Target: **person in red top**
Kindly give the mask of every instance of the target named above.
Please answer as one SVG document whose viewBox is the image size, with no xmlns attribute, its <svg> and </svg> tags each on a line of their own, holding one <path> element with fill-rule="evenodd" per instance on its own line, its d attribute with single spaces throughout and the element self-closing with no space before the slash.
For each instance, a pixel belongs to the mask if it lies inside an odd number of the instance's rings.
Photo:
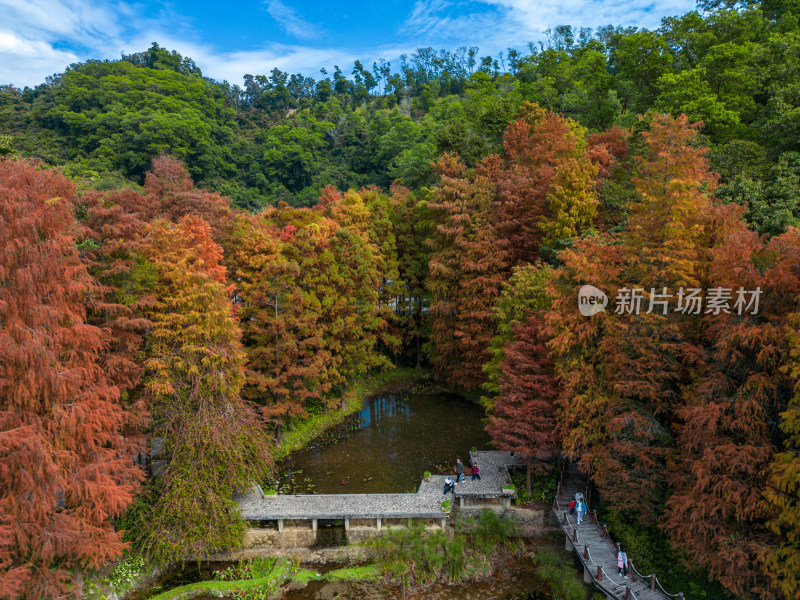
<svg viewBox="0 0 800 600">
<path fill-rule="evenodd" d="M 479 468 L 477 464 L 478 463 L 473 463 L 472 470 L 472 480 L 476 480 L 476 479 L 480 480 Z"/>
<path fill-rule="evenodd" d="M 569 512 L 570 516 L 574 515 L 576 504 L 575 500 L 573 498 L 569 504 Z"/>
</svg>

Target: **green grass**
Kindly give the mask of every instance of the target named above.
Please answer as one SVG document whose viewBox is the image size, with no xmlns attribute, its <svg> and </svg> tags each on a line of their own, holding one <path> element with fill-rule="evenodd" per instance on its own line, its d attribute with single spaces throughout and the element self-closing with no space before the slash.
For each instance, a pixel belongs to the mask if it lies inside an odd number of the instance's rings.
<svg viewBox="0 0 800 600">
<path fill-rule="evenodd" d="M 379 571 L 376 565 L 366 565 L 364 566 L 343 568 L 328 572 L 325 577 L 332 581 L 355 581 L 372 579 L 376 579 L 379 575 Z"/>
<path fill-rule="evenodd" d="M 231 581 L 205 581 L 181 586 L 155 596 L 150 600 L 185 600 L 213 592 L 230 595 L 237 591 L 247 591 L 259 588 L 268 588 L 276 591 L 280 585 L 289 580 L 306 584 L 310 581 L 318 580 L 341 581 L 352 581 L 377 578 L 378 574 L 377 568 L 373 565 L 357 567 L 346 567 L 321 574 L 309 569 L 293 569 L 291 563 L 284 561 L 277 563 L 268 575 L 264 577 Z"/>
<path fill-rule="evenodd" d="M 424 370 L 419 371 L 409 367 L 401 367 L 360 379 L 349 388 L 345 402 L 345 408 L 314 415 L 296 424 L 294 429 L 284 432 L 282 442 L 276 449 L 276 458 L 280 459 L 295 451 L 302 449 L 327 429 L 335 426 L 342 422 L 348 416 L 361 410 L 365 400 L 371 396 L 385 389 L 411 382 L 425 376 L 428 372 Z"/>
</svg>

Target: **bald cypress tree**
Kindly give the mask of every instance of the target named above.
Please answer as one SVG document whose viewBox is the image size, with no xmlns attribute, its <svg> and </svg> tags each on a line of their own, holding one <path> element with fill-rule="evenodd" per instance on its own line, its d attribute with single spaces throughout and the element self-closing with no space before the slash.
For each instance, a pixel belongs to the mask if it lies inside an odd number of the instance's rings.
<svg viewBox="0 0 800 600">
<path fill-rule="evenodd" d="M 182 217 L 177 226 L 161 221 L 154 222 L 148 256 L 158 267 L 159 279 L 155 289 L 156 301 L 149 314 L 153 326 L 146 345 L 146 387 L 156 435 L 163 437 L 167 466 L 156 482 L 158 492 L 156 502 L 148 514 L 139 541 L 140 546 L 156 562 L 163 564 L 237 547 L 241 544 L 245 526 L 231 497 L 235 490 L 247 489 L 253 481 L 260 481 L 271 466 L 270 447 L 254 407 L 239 397 L 245 375 L 245 358 L 228 294 L 225 268 L 221 264 L 222 249 L 211 239 L 211 228 L 201 217 Z"/>
<path fill-rule="evenodd" d="M 107 332 L 87 323 L 86 299 L 98 293 L 98 286 L 81 263 L 71 233 L 76 227 L 72 213 L 73 186 L 62 175 L 18 161 L 0 161 L 0 587 L 4 596 L 14 598 L 81 597 L 82 570 L 95 569 L 118 557 L 126 546 L 109 521 L 120 514 L 132 500 L 143 473 L 132 463 L 133 447 L 121 436 L 126 417 L 119 401 L 119 389 L 105 376 L 100 358 L 110 340 Z"/>
<path fill-rule="evenodd" d="M 541 470 L 542 463 L 553 458 L 559 450 L 555 419 L 555 402 L 559 395 L 560 388 L 553 372 L 553 364 L 548 352 L 543 320 L 540 315 L 532 315 L 527 321 L 513 327 L 513 339 L 506 347 L 498 384 L 499 394 L 494 403 L 487 430 L 498 448 L 513 451 L 526 460 L 527 471 L 526 482 L 528 495 L 531 495 L 531 475 L 533 470 Z"/>
</svg>

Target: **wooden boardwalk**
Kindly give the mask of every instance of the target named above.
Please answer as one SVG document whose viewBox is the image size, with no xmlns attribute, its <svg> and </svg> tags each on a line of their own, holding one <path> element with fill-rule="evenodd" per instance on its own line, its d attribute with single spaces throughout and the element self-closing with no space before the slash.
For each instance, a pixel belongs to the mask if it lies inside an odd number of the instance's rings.
<svg viewBox="0 0 800 600">
<path fill-rule="evenodd" d="M 578 471 L 576 464 L 568 463 L 564 469 L 556 498 L 553 507 L 555 515 L 566 537 L 566 547 L 575 551 L 584 568 L 584 580 L 588 583 L 592 583 L 610 598 L 617 600 L 658 600 L 683 599 L 683 594 L 670 594 L 663 590 L 655 574 L 643 575 L 638 573 L 629 558 L 629 580 L 618 574 L 617 561 L 617 547 L 610 539 L 606 529 L 597 522 L 596 513 L 590 511 L 579 526 L 575 516 L 569 516 L 568 504 L 578 491 L 586 495 L 588 478 Z"/>
</svg>

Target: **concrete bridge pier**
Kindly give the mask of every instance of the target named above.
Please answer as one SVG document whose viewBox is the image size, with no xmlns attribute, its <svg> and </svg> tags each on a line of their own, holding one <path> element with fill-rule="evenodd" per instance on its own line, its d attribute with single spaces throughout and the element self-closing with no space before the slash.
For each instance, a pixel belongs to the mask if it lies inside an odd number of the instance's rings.
<svg viewBox="0 0 800 600">
<path fill-rule="evenodd" d="M 381 517 L 377 517 L 376 520 L 376 529 L 379 531 L 381 531 L 382 527 L 382 521 Z"/>
<path fill-rule="evenodd" d="M 592 584 L 592 579 L 591 574 L 588 569 L 584 566 L 583 573 L 583 577 L 584 583 L 588 584 Z"/>
</svg>

